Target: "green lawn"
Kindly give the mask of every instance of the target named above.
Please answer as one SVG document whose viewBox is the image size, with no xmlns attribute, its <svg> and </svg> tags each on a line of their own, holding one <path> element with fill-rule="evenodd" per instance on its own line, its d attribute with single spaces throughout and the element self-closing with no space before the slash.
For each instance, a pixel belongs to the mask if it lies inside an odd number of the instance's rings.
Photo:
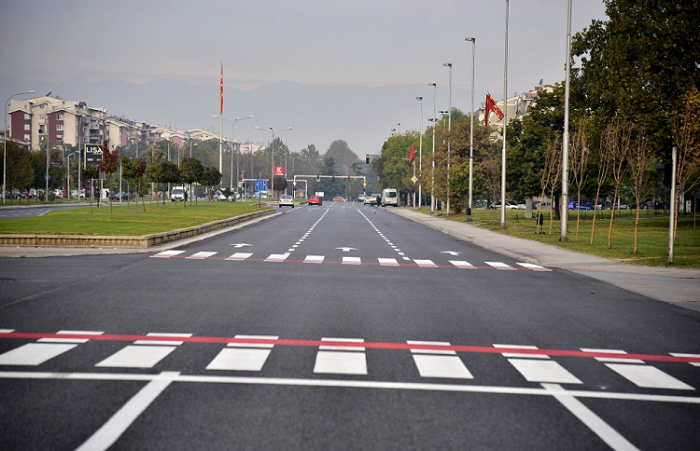
<svg viewBox="0 0 700 451">
<path fill-rule="evenodd" d="M 56 210 L 39 217 L 6 219 L 0 221 L 0 233 L 61 234 L 140 236 L 185 228 L 225 219 L 257 211 L 266 207 L 259 207 L 249 202 L 213 202 L 209 205 L 201 200 L 198 205 L 183 207 L 183 203 L 166 202 L 164 208 L 162 203 L 145 204 L 145 212 L 143 205 L 139 204 L 138 209 L 133 203 L 128 207 L 124 204 L 114 204 L 113 219 L 110 219 L 110 204 L 101 203 L 99 210 L 94 203 L 91 220 L 91 208 Z"/>
<path fill-rule="evenodd" d="M 569 221 L 568 242 L 560 242 L 559 221 L 553 221 L 550 235 L 550 219 L 549 211 L 543 211 L 545 220 L 542 233 L 536 234 L 536 219 L 525 219 L 525 210 L 506 211 L 506 229 L 501 228 L 499 211 L 494 212 L 483 209 L 473 210 L 474 225 L 494 231 L 521 238 L 534 240 L 579 252 L 591 254 L 626 262 L 651 266 L 668 266 L 669 220 L 668 212 L 655 216 L 653 211 L 642 211 L 640 215 L 637 253 L 633 255 L 635 210 L 616 211 L 611 242 L 612 248 L 608 249 L 608 235 L 611 211 L 607 210 L 597 212 L 593 245 L 590 244 L 593 211 L 582 211 L 577 242 L 576 238 L 577 222 L 577 211 L 570 212 Z M 700 269 L 700 218 L 698 218 L 696 231 L 693 230 L 693 216 L 680 214 L 674 251 L 674 267 L 693 268 Z M 467 217 L 462 213 L 449 219 L 463 222 Z M 429 208 L 421 208 L 421 212 L 430 214 Z M 533 210 L 533 218 L 537 214 Z"/>
</svg>

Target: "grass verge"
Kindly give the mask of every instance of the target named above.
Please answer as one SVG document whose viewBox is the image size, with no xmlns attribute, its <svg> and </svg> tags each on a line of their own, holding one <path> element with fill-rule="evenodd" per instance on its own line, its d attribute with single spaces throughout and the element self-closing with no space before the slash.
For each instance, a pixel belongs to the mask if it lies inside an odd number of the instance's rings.
<svg viewBox="0 0 700 451">
<path fill-rule="evenodd" d="M 100 208 L 93 207 L 91 216 L 90 208 L 55 210 L 38 217 L 5 219 L 0 221 L 0 233 L 31 234 L 101 235 L 116 236 L 140 236 L 191 227 L 242 215 L 264 209 L 249 202 L 214 202 L 210 205 L 200 201 L 198 205 L 183 207 L 183 203 L 166 202 L 165 205 L 157 203 L 142 205 L 114 205 L 112 218 L 109 205 L 102 203 Z"/>
<path fill-rule="evenodd" d="M 500 211 L 494 212 L 483 209 L 473 211 L 473 224 L 492 231 L 520 238 L 533 240 L 571 250 L 635 264 L 650 266 L 663 266 L 700 269 L 700 218 L 695 232 L 692 215 L 679 215 L 676 239 L 674 249 L 674 264 L 668 264 L 669 223 L 668 213 L 655 215 L 653 211 L 642 211 L 640 215 L 637 253 L 633 254 L 635 214 L 634 210 L 616 211 L 611 240 L 611 248 L 607 248 L 611 211 L 607 210 L 597 212 L 593 244 L 590 244 L 593 215 L 592 211 L 581 212 L 581 218 L 578 230 L 578 241 L 576 236 L 577 224 L 577 211 L 570 212 L 568 224 L 568 242 L 560 242 L 560 222 L 556 220 L 552 221 L 550 235 L 550 211 L 543 212 L 544 220 L 542 230 L 538 235 L 535 219 L 525 219 L 525 210 L 506 211 L 506 229 L 501 228 Z M 443 218 L 461 222 L 466 220 L 465 212 L 459 215 Z M 421 213 L 430 214 L 430 208 L 421 208 Z M 533 218 L 537 214 L 533 210 Z"/>
</svg>

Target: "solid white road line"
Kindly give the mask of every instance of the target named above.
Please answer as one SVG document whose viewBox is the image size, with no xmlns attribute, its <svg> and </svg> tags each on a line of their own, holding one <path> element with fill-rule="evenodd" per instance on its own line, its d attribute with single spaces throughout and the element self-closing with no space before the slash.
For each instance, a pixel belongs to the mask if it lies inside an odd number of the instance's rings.
<svg viewBox="0 0 700 451">
<path fill-rule="evenodd" d="M 95 365 L 97 367 L 111 367 L 134 368 L 151 368 L 176 349 L 176 346 L 157 346 L 129 345 Z"/>
<path fill-rule="evenodd" d="M 636 385 L 643 388 L 677 389 L 678 390 L 694 390 L 694 388 L 667 374 L 653 366 L 643 365 L 615 364 L 609 363 L 605 365 Z"/>
<path fill-rule="evenodd" d="M 547 391 L 582 422 L 593 432 L 601 438 L 608 446 L 617 451 L 628 451 L 639 450 L 636 447 L 582 403 L 559 385 L 555 384 L 541 384 Z"/>
<path fill-rule="evenodd" d="M 178 250 L 170 250 L 168 251 L 164 251 L 151 256 L 152 257 L 163 258 L 167 258 L 181 254 L 185 252 L 186 251 Z"/>
<path fill-rule="evenodd" d="M 429 391 L 521 395 L 552 396 L 551 391 L 538 388 L 531 388 L 425 383 L 417 383 L 378 381 L 306 379 L 229 376 L 196 375 L 181 375 L 173 378 L 175 382 L 286 386 L 327 387 Z M 0 372 L 0 379 L 55 380 L 140 381 L 152 381 L 160 376 L 152 374 L 102 373 L 70 373 L 48 372 Z M 576 390 L 567 390 L 567 395 L 577 398 L 671 403 L 700 405 L 700 397 L 644 394 L 608 392 L 604 391 Z"/>
<path fill-rule="evenodd" d="M 106 450 L 113 445 L 126 430 L 138 417 L 170 384 L 180 373 L 174 372 L 163 372 L 145 386 L 120 409 L 99 429 L 84 443 L 76 451 L 101 451 Z"/>
<path fill-rule="evenodd" d="M 550 360 L 545 361 L 525 359 L 507 359 L 525 378 L 528 382 L 562 383 L 577 384 L 582 384 L 582 382 L 558 363 Z"/>
<path fill-rule="evenodd" d="M 36 366 L 75 348 L 78 344 L 60 344 L 30 343 L 9 351 L 0 355 L 0 365 L 19 365 Z"/>
<path fill-rule="evenodd" d="M 231 261 L 241 261 L 245 260 L 253 255 L 252 253 L 235 253 L 228 258 L 226 258 L 226 260 Z"/>
</svg>

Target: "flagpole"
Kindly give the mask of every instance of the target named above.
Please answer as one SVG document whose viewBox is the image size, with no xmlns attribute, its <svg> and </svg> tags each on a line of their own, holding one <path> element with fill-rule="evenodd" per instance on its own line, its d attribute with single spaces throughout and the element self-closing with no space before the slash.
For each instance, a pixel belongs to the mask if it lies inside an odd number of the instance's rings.
<svg viewBox="0 0 700 451">
<path fill-rule="evenodd" d="M 502 155 L 502 166 L 501 189 L 501 228 L 506 228 L 506 219 L 505 215 L 506 199 L 506 141 L 507 115 L 507 75 L 508 53 L 508 29 L 509 7 L 509 0 L 506 0 L 506 16 L 505 39 L 504 79 L 504 90 L 503 94 L 504 102 L 503 132 Z"/>
<path fill-rule="evenodd" d="M 221 71 L 220 94 L 220 112 L 219 116 L 220 120 L 220 135 L 219 158 L 219 172 L 222 173 L 223 169 L 222 170 L 223 162 L 223 137 L 222 133 L 223 127 L 223 63 L 221 60 Z"/>
</svg>

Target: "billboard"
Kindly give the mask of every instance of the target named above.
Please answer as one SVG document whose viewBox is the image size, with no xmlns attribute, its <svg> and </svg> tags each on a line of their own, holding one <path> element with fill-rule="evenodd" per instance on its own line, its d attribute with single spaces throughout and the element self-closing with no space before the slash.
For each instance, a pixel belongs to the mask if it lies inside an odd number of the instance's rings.
<svg viewBox="0 0 700 451">
<path fill-rule="evenodd" d="M 275 166 L 274 171 L 274 175 L 277 176 L 284 176 L 284 166 Z"/>
<path fill-rule="evenodd" d="M 102 159 L 103 154 L 102 145 L 93 145 L 85 144 L 85 167 L 94 167 L 98 166 Z"/>
</svg>

